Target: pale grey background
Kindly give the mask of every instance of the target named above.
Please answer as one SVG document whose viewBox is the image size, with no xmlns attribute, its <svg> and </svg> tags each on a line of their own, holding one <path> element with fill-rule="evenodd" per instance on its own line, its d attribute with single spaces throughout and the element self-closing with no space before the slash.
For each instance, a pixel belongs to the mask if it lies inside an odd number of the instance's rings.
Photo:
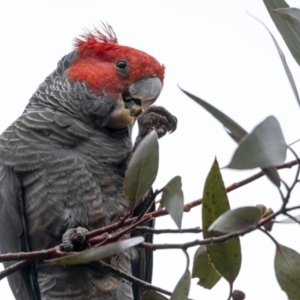
<svg viewBox="0 0 300 300">
<path fill-rule="evenodd" d="M 277 53 L 270 37 L 262 25 L 245 14 L 247 10 L 265 22 L 275 35 L 285 54 L 296 81 L 299 86 L 299 67 L 294 61 L 272 22 L 261 0 L 231 1 L 227 0 L 213 1 L 103 1 L 26 1 L 0 0 L 0 58 L 1 72 L 0 128 L 1 132 L 21 114 L 30 97 L 41 82 L 56 66 L 57 61 L 72 49 L 73 39 L 83 32 L 83 28 L 91 29 L 101 21 L 106 21 L 113 26 L 121 44 L 137 48 L 154 56 L 166 66 L 166 77 L 164 89 L 157 103 L 164 106 L 177 116 L 179 121 L 178 129 L 175 133 L 164 138 L 160 143 L 160 168 L 155 187 L 160 188 L 175 175 L 182 175 L 186 203 L 201 197 L 205 178 L 216 155 L 221 166 L 228 163 L 236 146 L 217 121 L 178 90 L 177 84 L 189 91 L 204 98 L 227 114 L 249 131 L 267 116 L 275 115 L 281 124 L 287 143 L 292 142 L 300 137 L 300 109 L 294 98 Z M 282 300 L 287 298 L 278 285 L 273 270 L 274 244 L 258 231 L 242 238 L 243 264 L 234 288 L 242 290 L 247 294 L 247 299 L 273 299 Z M 229 194 L 230 204 L 234 207 L 263 203 L 275 210 L 282 204 L 277 189 L 264 178 Z M 185 259 L 181 251 L 155 251 L 154 276 L 153 283 L 171 291 L 184 271 Z M 195 278 L 192 282 L 190 297 L 194 299 L 228 299 L 228 284 L 222 279 L 211 292 L 196 285 Z M 272 233 L 281 243 L 300 251 L 298 225 L 283 225 L 275 227 Z M 223 169 L 222 173 L 226 186 L 259 171 L 239 172 Z M 184 215 L 183 227 L 201 226 L 201 211 L 199 207 Z M 158 235 L 154 242 L 182 242 L 201 237 L 196 235 Z M 157 219 L 157 228 L 176 228 L 169 216 Z M 0 299 L 13 299 L 5 279 L 0 284 Z M 285 179 L 291 179 L 294 170 L 280 172 Z M 299 203 L 299 188 L 292 196 L 293 203 Z M 299 1 L 289 1 L 290 5 L 299 5 Z M 188 252 L 194 253 L 195 247 Z M 299 144 L 295 148 L 299 152 Z"/>
</svg>

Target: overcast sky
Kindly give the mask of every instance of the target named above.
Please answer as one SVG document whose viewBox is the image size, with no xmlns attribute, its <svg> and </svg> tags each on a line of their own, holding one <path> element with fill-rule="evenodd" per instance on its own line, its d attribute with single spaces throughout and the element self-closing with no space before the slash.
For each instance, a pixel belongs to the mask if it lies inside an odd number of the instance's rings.
<svg viewBox="0 0 300 300">
<path fill-rule="evenodd" d="M 121 44 L 142 50 L 154 56 L 166 66 L 166 77 L 163 91 L 157 103 L 164 106 L 179 118 L 178 131 L 160 140 L 160 169 L 154 188 L 160 188 L 176 175 L 182 175 L 185 203 L 202 197 L 204 181 L 216 155 L 221 166 L 225 166 L 229 161 L 237 145 L 228 137 L 221 125 L 210 115 L 180 92 L 176 84 L 205 99 L 230 116 L 243 127 L 249 131 L 269 115 L 277 116 L 288 144 L 300 138 L 300 108 L 295 100 L 272 40 L 262 25 L 248 16 L 247 11 L 264 21 L 274 34 L 283 50 L 299 88 L 299 66 L 295 63 L 267 13 L 262 0 L 168 1 L 87 1 L 50 1 L 0 0 L 0 59 L 1 71 L 0 132 L 4 131 L 23 111 L 31 96 L 46 76 L 54 70 L 59 59 L 72 50 L 74 38 L 83 32 L 84 28 L 91 29 L 102 21 L 107 21 L 114 29 Z M 233 287 L 244 291 L 249 299 L 270 299 L 283 300 L 287 298 L 278 285 L 273 270 L 274 244 L 259 231 L 241 238 L 243 259 L 241 272 Z M 261 203 L 276 210 L 281 204 L 279 193 L 267 179 L 263 178 L 229 194 L 231 208 Z M 153 284 L 171 291 L 184 271 L 186 257 L 179 251 L 155 251 Z M 271 232 L 279 242 L 300 252 L 299 229 L 296 225 L 280 225 Z M 198 286 L 194 278 L 190 294 L 192 299 L 228 299 L 228 284 L 222 279 L 211 292 Z M 222 173 L 226 186 L 245 178 L 259 170 L 239 172 L 225 169 Z M 183 228 L 201 226 L 201 209 L 197 208 L 184 215 Z M 158 235 L 154 242 L 181 242 L 193 240 L 202 236 L 191 235 Z M 168 215 L 157 220 L 157 228 L 176 228 Z M 4 279 L 0 284 L 1 299 L 14 299 Z M 293 178 L 294 170 L 280 172 L 287 181 Z M 299 203 L 299 189 L 292 195 L 292 203 Z M 288 1 L 291 6 L 296 6 L 299 1 Z M 300 145 L 295 145 L 294 149 L 300 154 Z M 193 256 L 195 247 L 188 251 Z"/>
</svg>

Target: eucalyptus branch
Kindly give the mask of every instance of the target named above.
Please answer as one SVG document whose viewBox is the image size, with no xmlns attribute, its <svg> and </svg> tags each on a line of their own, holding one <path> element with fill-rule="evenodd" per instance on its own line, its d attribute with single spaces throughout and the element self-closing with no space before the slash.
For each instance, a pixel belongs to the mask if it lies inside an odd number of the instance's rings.
<svg viewBox="0 0 300 300">
<path fill-rule="evenodd" d="M 221 236 L 209 238 L 201 240 L 195 240 L 190 242 L 179 244 L 152 244 L 144 242 L 137 247 L 149 249 L 153 251 L 157 250 L 174 249 L 179 249 L 183 250 L 192 247 L 202 245 L 211 245 L 224 243 L 234 238 L 242 236 L 262 227 L 264 225 L 276 218 L 279 215 L 283 213 L 282 208 L 275 213 L 271 214 L 264 218 L 259 221 L 256 225 L 245 228 L 244 230 L 232 232 Z M 297 209 L 300 207 L 296 207 L 293 209 Z"/>
<path fill-rule="evenodd" d="M 40 259 L 49 258 L 51 253 L 52 254 L 58 255 L 56 246 L 47 250 L 43 250 L 39 251 L 23 253 L 14 253 L 4 254 L 0 255 L 0 262 L 13 260 L 34 259 Z M 91 231 L 86 234 L 86 239 L 88 242 L 91 238 L 105 234 L 117 231 L 120 227 L 124 227 L 130 225 L 136 221 L 137 217 L 133 218 L 129 218 L 122 222 L 122 220 L 104 227 Z M 233 184 L 227 187 L 225 191 L 230 192 L 265 175 L 263 172 L 258 172 L 258 173 L 243 180 L 239 182 Z M 139 224 L 149 221 L 149 219 L 161 216 L 168 215 L 167 209 L 160 208 L 154 212 L 148 213 L 143 217 Z M 291 168 L 296 165 L 300 163 L 300 159 L 297 159 L 278 166 L 277 165 L 277 169 Z M 198 199 L 189 203 L 184 206 L 190 209 L 197 206 L 201 204 L 202 199 Z M 296 206 L 291 208 L 286 208 L 285 211 L 290 211 L 295 209 L 300 208 L 300 206 Z M 94 241 L 98 243 L 104 239 L 104 237 L 103 237 Z M 73 240 L 76 241 L 76 236 Z M 160 190 L 156 192 L 162 192 Z M 268 219 L 271 220 L 272 218 Z"/>
<path fill-rule="evenodd" d="M 237 189 L 254 181 L 266 175 L 263 171 L 261 171 L 245 179 L 238 182 L 232 184 L 227 187 L 226 188 L 226 192 L 228 193 Z M 279 170 L 282 169 L 293 168 L 292 167 L 300 164 L 300 159 L 298 158 L 296 159 L 291 161 L 277 166 L 275 168 Z M 185 205 L 185 211 L 187 212 L 194 207 L 195 207 L 202 204 L 202 199 L 198 199 L 186 204 Z"/>
<path fill-rule="evenodd" d="M 108 233 L 114 232 L 123 227 L 130 225 L 134 222 L 136 222 L 142 219 L 141 223 L 144 223 L 148 221 L 152 218 L 152 213 L 145 214 L 143 210 L 138 217 L 130 218 L 129 219 L 127 215 L 119 221 L 110 225 L 103 227 L 90 231 L 86 234 L 86 241 L 90 242 L 92 238 L 97 237 L 103 234 Z M 156 196 L 162 192 L 162 190 L 156 190 L 151 196 L 151 201 L 148 202 L 153 202 Z M 73 242 L 77 242 L 76 235 L 72 240 Z M 167 210 L 165 214 L 168 214 Z M 148 206 L 147 209 L 148 211 Z"/>
<path fill-rule="evenodd" d="M 297 172 L 296 173 L 295 178 L 291 186 L 287 189 L 287 193 L 285 197 L 281 200 L 283 200 L 283 205 L 282 209 L 284 213 L 286 206 L 287 205 L 290 198 L 291 193 L 298 182 L 299 180 L 300 168 L 300 164 L 298 164 Z M 290 147 L 289 148 L 289 149 L 293 154 L 296 158 L 296 162 L 297 160 L 299 163 L 299 158 L 296 152 Z"/>
<path fill-rule="evenodd" d="M 58 245 L 58 246 L 44 250 L 28 252 L 10 253 L 0 255 L 0 262 L 11 261 L 31 261 L 41 259 L 45 259 L 61 257 L 72 254 L 71 252 L 65 252 L 60 250 L 63 244 Z M 96 237 L 88 239 L 86 244 L 93 245 L 97 245 L 105 240 L 106 243 L 115 241 L 125 234 L 131 231 L 140 224 L 148 221 L 151 219 L 149 216 L 129 226 L 123 231 L 118 231 L 117 233 L 109 235 L 106 233 Z"/>
<path fill-rule="evenodd" d="M 300 225 L 300 221 L 298 220 L 294 217 L 288 213 L 287 212 L 283 214 L 285 215 L 296 223 Z"/>
<path fill-rule="evenodd" d="M 54 256 L 59 257 L 64 256 L 71 253 L 67 252 L 63 252 L 58 248 L 60 247 L 54 247 L 46 250 L 34 251 L 30 252 L 10 253 L 0 255 L 0 262 L 11 261 L 29 260 L 29 261 L 33 260 L 49 258 Z"/>
<path fill-rule="evenodd" d="M 168 233 L 166 234 L 173 233 L 201 233 L 202 231 L 203 230 L 199 227 L 183 229 L 156 229 L 149 227 L 143 226 L 140 226 L 136 227 L 136 230 L 142 233 L 148 233 L 159 234 L 163 234 Z"/>
<path fill-rule="evenodd" d="M 104 227 L 88 232 L 85 239 L 89 240 L 90 238 L 98 236 L 104 233 L 109 233 L 113 232 L 117 230 L 121 227 L 130 225 L 137 220 L 137 217 L 133 218 L 129 218 L 122 222 L 122 220 L 120 221 Z M 266 175 L 261 171 L 239 182 L 232 184 L 226 188 L 226 192 L 228 193 L 245 185 Z M 164 216 L 169 214 L 167 210 L 163 208 L 158 208 L 155 212 L 151 212 L 144 215 L 142 219 L 147 218 L 147 222 L 149 217 L 154 218 Z M 283 164 L 276 167 L 278 169 L 292 168 L 294 166 L 300 164 L 300 160 L 299 158 Z M 191 209 L 202 204 L 202 199 L 198 199 L 185 204 L 185 211 L 187 212 Z M 162 192 L 162 190 L 158 190 L 154 192 L 155 196 Z"/>
<path fill-rule="evenodd" d="M 108 240 L 106 241 L 112 242 L 116 241 L 121 237 L 126 234 L 130 232 L 140 224 L 147 222 L 150 220 L 151 220 L 151 216 L 148 216 L 134 223 L 123 230 L 119 231 L 115 234 L 108 236 L 103 237 Z M 86 241 L 87 244 L 93 245 L 97 244 L 102 241 L 103 241 L 103 238 L 99 240 L 97 236 Z"/>
<path fill-rule="evenodd" d="M 86 240 L 88 244 L 95 245 L 115 241 L 123 235 L 129 233 L 140 225 L 147 222 L 153 218 L 164 216 L 169 214 L 167 210 L 163 208 L 159 208 L 154 212 L 147 213 L 142 216 L 131 218 L 127 215 L 119 221 L 104 227 L 91 231 L 86 234 Z M 205 245 L 223 243 L 231 239 L 248 233 L 260 227 L 273 219 L 280 214 L 300 208 L 300 206 L 295 206 L 291 208 L 286 208 L 284 204 L 279 211 L 261 220 L 257 225 L 242 231 L 232 233 L 210 239 L 198 240 L 183 244 L 156 245 L 145 243 L 141 244 L 141 247 L 143 247 L 154 250 L 161 249 L 184 249 L 198 245 Z M 0 272 L 0 280 L 5 277 L 19 270 L 19 269 L 35 260 L 59 257 L 69 255 L 70 253 L 60 251 L 62 244 L 55 247 L 45 250 L 29 252 L 13 253 L 4 254 L 0 255 L 0 262 L 7 261 L 19 261 L 11 266 Z M 227 193 L 228 193 L 249 183 L 265 175 L 262 171 L 257 173 L 239 182 L 234 183 L 226 188 Z M 291 150 L 296 155 L 297 159 L 275 167 L 278 169 L 291 168 L 296 165 L 299 165 L 300 161 L 296 154 Z M 289 199 L 291 192 L 299 180 L 300 166 L 299 166 L 295 180 L 284 198 L 287 204 Z M 201 205 L 203 199 L 199 199 L 185 204 L 185 211 L 188 211 L 194 207 Z M 153 193 L 153 200 L 163 190 L 158 190 Z M 178 233 L 191 232 L 189 229 L 177 231 Z M 162 233 L 164 232 L 153 229 L 152 233 Z M 166 233 L 175 233 L 175 231 L 168 230 L 168 232 L 164 231 Z M 76 237 L 74 237 L 72 242 L 76 242 Z M 200 232 L 199 228 L 196 232 Z M 119 230 L 124 227 L 126 227 L 122 230 Z"/>
<path fill-rule="evenodd" d="M 231 185 L 226 188 L 227 193 L 232 191 L 245 185 L 262 177 L 266 174 L 262 171 L 259 172 L 241 181 L 235 183 Z M 296 159 L 291 161 L 277 166 L 276 167 L 277 170 L 291 168 L 296 165 L 299 165 L 300 163 L 300 159 L 298 158 Z"/>
<path fill-rule="evenodd" d="M 22 260 L 24 261 L 20 261 L 8 267 L 2 271 L 0 273 L 0 280 L 1 280 L 6 277 L 12 274 L 21 269 L 25 266 L 31 263 L 33 261 L 29 260 Z"/>
<path fill-rule="evenodd" d="M 289 189 L 289 186 L 288 185 L 285 181 L 281 179 L 281 184 L 282 182 L 288 192 Z"/>
<path fill-rule="evenodd" d="M 296 206 L 290 207 L 285 209 L 286 212 L 295 210 L 300 209 L 300 205 L 298 205 Z"/>
<path fill-rule="evenodd" d="M 71 253 L 59 251 L 62 245 L 61 243 L 59 246 L 51 248 L 47 250 L 45 250 L 23 253 L 25 252 L 19 253 L 12 253 L 0 255 L 0 262 L 7 261 L 11 261 L 20 260 L 20 261 L 12 265 L 4 270 L 0 272 L 0 280 L 11 274 L 12 274 L 31 262 L 35 260 L 42 259 L 53 258 L 70 255 Z M 152 218 L 148 217 L 138 221 L 128 227 L 124 230 L 113 235 L 103 234 L 99 237 L 95 237 L 88 240 L 87 243 L 94 245 L 98 247 L 107 243 L 108 242 L 112 242 L 118 240 L 120 237 L 129 232 L 133 229 L 138 225 L 147 221 Z"/>
</svg>

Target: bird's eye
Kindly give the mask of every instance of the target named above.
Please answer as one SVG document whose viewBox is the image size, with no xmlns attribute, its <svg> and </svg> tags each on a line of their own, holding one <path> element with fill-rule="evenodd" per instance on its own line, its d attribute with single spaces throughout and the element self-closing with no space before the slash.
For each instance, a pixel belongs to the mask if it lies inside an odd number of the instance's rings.
<svg viewBox="0 0 300 300">
<path fill-rule="evenodd" d="M 126 61 L 121 60 L 117 62 L 116 61 L 116 66 L 117 68 L 122 70 L 126 69 L 127 65 Z"/>
</svg>

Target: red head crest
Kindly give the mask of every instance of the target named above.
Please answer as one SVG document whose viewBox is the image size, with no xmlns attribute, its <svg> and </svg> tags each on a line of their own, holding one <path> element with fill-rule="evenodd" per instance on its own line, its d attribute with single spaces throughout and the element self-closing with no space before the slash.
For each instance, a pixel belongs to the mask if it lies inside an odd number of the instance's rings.
<svg viewBox="0 0 300 300">
<path fill-rule="evenodd" d="M 119 45 L 115 32 L 110 25 L 102 23 L 102 30 L 96 29 L 92 32 L 88 32 L 75 40 L 75 46 L 78 53 L 78 57 L 70 67 L 68 74 L 71 81 L 77 81 L 75 80 L 86 82 L 89 88 L 97 94 L 101 94 L 103 91 L 112 98 L 115 98 L 119 93 L 123 93 L 126 88 L 131 84 L 143 78 L 158 77 L 163 84 L 164 76 L 164 66 L 159 63 L 156 59 L 146 53 L 136 49 L 125 46 Z M 127 66 L 121 71 L 117 65 L 120 61 Z"/>
<path fill-rule="evenodd" d="M 75 39 L 75 46 L 77 49 L 81 49 L 85 47 L 91 47 L 96 45 L 100 43 L 111 44 L 118 44 L 118 41 L 115 33 L 113 29 L 110 25 L 103 22 L 102 23 L 102 32 L 100 29 L 96 28 L 95 27 L 94 32 L 87 31 L 86 33 Z"/>
</svg>

